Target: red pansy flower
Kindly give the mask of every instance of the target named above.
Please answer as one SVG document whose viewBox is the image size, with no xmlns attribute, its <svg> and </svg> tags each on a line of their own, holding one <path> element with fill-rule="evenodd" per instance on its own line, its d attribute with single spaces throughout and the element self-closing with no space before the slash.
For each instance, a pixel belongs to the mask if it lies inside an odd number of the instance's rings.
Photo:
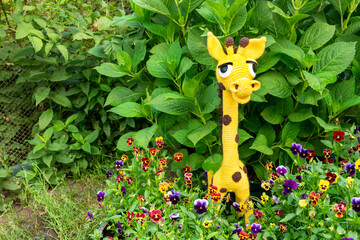
<svg viewBox="0 0 360 240">
<path fill-rule="evenodd" d="M 175 153 L 174 156 L 174 160 L 177 162 L 181 162 L 183 158 L 183 154 L 181 153 Z"/>
<path fill-rule="evenodd" d="M 338 142 L 343 141 L 341 140 L 345 140 L 344 139 L 345 132 L 340 130 L 333 132 L 333 139 Z"/>
</svg>

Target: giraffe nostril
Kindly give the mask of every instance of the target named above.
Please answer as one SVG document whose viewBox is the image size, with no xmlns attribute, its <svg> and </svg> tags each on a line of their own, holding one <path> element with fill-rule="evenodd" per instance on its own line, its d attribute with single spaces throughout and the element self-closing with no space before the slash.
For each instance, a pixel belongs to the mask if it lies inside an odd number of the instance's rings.
<svg viewBox="0 0 360 240">
<path fill-rule="evenodd" d="M 235 88 L 236 90 L 240 87 L 239 86 L 238 84 L 235 84 Z"/>
<path fill-rule="evenodd" d="M 255 86 L 255 84 L 251 84 L 251 87 L 254 88 Z"/>
</svg>

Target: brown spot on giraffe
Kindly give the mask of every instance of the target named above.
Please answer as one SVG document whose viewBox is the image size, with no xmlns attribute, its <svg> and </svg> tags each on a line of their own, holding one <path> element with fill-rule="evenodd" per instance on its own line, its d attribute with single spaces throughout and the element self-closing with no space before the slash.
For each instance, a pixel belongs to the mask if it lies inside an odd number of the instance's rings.
<svg viewBox="0 0 360 240">
<path fill-rule="evenodd" d="M 250 38 L 245 37 L 241 38 L 239 42 L 239 46 L 245 48 L 249 43 L 249 39 Z"/>
<path fill-rule="evenodd" d="M 239 135 L 237 134 L 235 138 L 235 142 L 238 143 L 239 141 Z"/>
<path fill-rule="evenodd" d="M 241 180 L 241 176 L 242 177 L 240 172 L 235 172 L 232 176 L 233 181 L 235 182 L 239 182 Z"/>
<path fill-rule="evenodd" d="M 226 90 L 226 89 L 223 83 L 218 83 L 219 89 L 224 90 L 222 91 Z"/>
<path fill-rule="evenodd" d="M 222 121 L 225 126 L 229 125 L 230 124 L 232 120 L 230 116 L 228 115 L 224 115 Z"/>
<path fill-rule="evenodd" d="M 234 45 L 234 39 L 231 37 L 227 37 L 225 40 L 225 45 L 227 48 L 233 45 Z"/>
<path fill-rule="evenodd" d="M 247 174 L 248 173 L 247 168 L 244 164 L 243 169 L 244 173 Z"/>
<path fill-rule="evenodd" d="M 227 189 L 226 188 L 222 188 L 221 187 L 220 192 L 223 193 L 227 192 Z"/>
</svg>

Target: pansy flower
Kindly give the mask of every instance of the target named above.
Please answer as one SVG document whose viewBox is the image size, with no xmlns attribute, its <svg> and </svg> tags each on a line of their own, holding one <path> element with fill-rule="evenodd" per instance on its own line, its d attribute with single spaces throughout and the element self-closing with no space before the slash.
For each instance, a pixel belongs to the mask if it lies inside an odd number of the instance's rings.
<svg viewBox="0 0 360 240">
<path fill-rule="evenodd" d="M 205 220 L 203 224 L 204 227 L 206 228 L 210 227 L 211 223 L 214 221 L 210 220 Z"/>
<path fill-rule="evenodd" d="M 122 228 L 121 224 L 119 220 L 116 226 L 118 228 L 117 231 L 120 235 L 123 233 L 123 226 Z"/>
<path fill-rule="evenodd" d="M 287 172 L 286 166 L 285 168 L 283 165 L 281 165 L 277 167 L 276 170 L 276 171 L 279 175 L 284 176 Z"/>
<path fill-rule="evenodd" d="M 150 148 L 149 151 L 151 156 L 156 156 L 156 148 Z"/>
<path fill-rule="evenodd" d="M 127 213 L 126 219 L 128 219 L 128 224 L 129 226 L 134 216 L 134 212 L 131 212 L 131 214 L 128 210 Z"/>
<path fill-rule="evenodd" d="M 274 195 L 272 195 L 272 200 L 277 204 L 281 203 L 280 202 L 278 198 Z"/>
<path fill-rule="evenodd" d="M 333 132 L 333 138 L 336 142 L 340 142 L 340 141 L 344 140 L 345 132 L 340 130 Z"/>
<path fill-rule="evenodd" d="M 347 163 L 345 166 L 345 171 L 350 174 L 348 175 L 351 176 L 355 175 L 355 164 Z"/>
<path fill-rule="evenodd" d="M 336 204 L 334 205 L 332 210 L 336 213 L 336 217 L 341 218 L 343 217 L 343 213 L 346 213 L 346 208 L 347 204 L 342 201 L 341 200 L 340 204 Z"/>
<path fill-rule="evenodd" d="M 114 174 L 109 170 L 107 170 L 106 175 L 106 179 L 108 179 Z"/>
<path fill-rule="evenodd" d="M 97 201 L 100 203 L 104 201 L 105 193 L 106 192 L 98 191 L 97 196 Z"/>
<path fill-rule="evenodd" d="M 125 178 L 121 176 L 117 175 L 116 179 L 117 183 L 121 183 L 120 182 L 125 180 Z"/>
<path fill-rule="evenodd" d="M 120 160 L 116 160 L 116 169 L 119 170 L 123 165 L 124 164 L 122 160 L 118 161 Z"/>
<path fill-rule="evenodd" d="M 269 175 L 269 179 L 273 179 L 271 180 L 275 181 L 280 178 L 279 174 L 277 172 L 273 172 Z"/>
<path fill-rule="evenodd" d="M 183 158 L 183 154 L 181 153 L 176 153 L 175 152 L 174 157 L 175 162 L 181 162 Z"/>
<path fill-rule="evenodd" d="M 262 179 L 261 186 L 261 187 L 267 191 L 271 189 L 271 187 L 270 182 L 266 181 L 263 181 Z"/>
<path fill-rule="evenodd" d="M 261 221 L 260 220 L 262 217 L 264 213 L 261 211 L 258 210 L 260 209 L 255 209 L 253 213 L 257 220 L 257 221 Z"/>
<path fill-rule="evenodd" d="M 161 211 L 159 210 L 151 210 L 149 214 L 151 221 L 156 223 L 160 221 L 161 219 Z"/>
<path fill-rule="evenodd" d="M 355 169 L 359 169 L 360 171 L 360 157 L 355 163 Z"/>
<path fill-rule="evenodd" d="M 147 157 L 145 157 L 141 159 L 142 163 L 148 165 L 150 164 L 150 159 Z"/>
<path fill-rule="evenodd" d="M 212 184 L 210 184 L 209 187 L 209 193 L 211 193 L 209 194 L 214 193 L 218 191 L 218 188 Z"/>
<path fill-rule="evenodd" d="M 294 142 L 290 148 L 291 152 L 295 155 L 299 154 L 299 152 L 300 152 L 302 148 L 301 144 L 297 144 Z"/>
<path fill-rule="evenodd" d="M 352 209 L 356 212 L 360 212 L 360 197 L 353 197 L 351 201 L 352 207 Z"/>
<path fill-rule="evenodd" d="M 310 160 L 314 158 L 316 153 L 315 150 L 309 150 L 307 158 Z"/>
<path fill-rule="evenodd" d="M 187 180 L 186 183 L 189 188 L 192 188 L 193 186 L 192 181 L 191 180 Z"/>
<path fill-rule="evenodd" d="M 140 195 L 141 196 L 137 197 L 137 201 L 138 199 L 141 203 L 146 201 L 144 196 Z"/>
<path fill-rule="evenodd" d="M 255 240 L 257 238 L 257 234 L 256 233 L 252 234 L 254 233 L 250 233 L 249 236 L 249 238 L 247 239 L 251 240 Z"/>
<path fill-rule="evenodd" d="M 239 240 L 247 240 L 249 238 L 249 234 L 245 233 L 247 232 L 241 231 L 239 235 L 238 234 Z"/>
<path fill-rule="evenodd" d="M 126 195 L 126 187 L 125 186 L 121 186 L 121 188 L 122 196 Z"/>
<path fill-rule="evenodd" d="M 162 183 L 159 183 L 159 188 L 160 192 L 165 193 L 167 191 L 168 187 L 168 183 L 164 182 L 160 182 Z"/>
<path fill-rule="evenodd" d="M 301 149 L 299 153 L 300 158 L 304 158 L 303 159 L 307 158 L 309 150 L 307 149 Z"/>
<path fill-rule="evenodd" d="M 129 145 L 133 145 L 134 141 L 134 138 L 128 138 L 127 141 L 128 146 Z"/>
<path fill-rule="evenodd" d="M 262 228 L 261 224 L 253 223 L 251 227 L 251 230 L 253 234 L 256 234 L 260 232 Z"/>
<path fill-rule="evenodd" d="M 242 212 L 242 210 L 240 208 L 240 204 L 236 202 L 233 202 L 232 206 L 233 206 L 236 212 Z"/>
<path fill-rule="evenodd" d="M 337 183 L 339 176 L 338 177 L 337 173 L 333 173 L 330 172 L 326 173 L 326 177 L 324 178 L 328 181 L 329 181 L 330 184 Z"/>
<path fill-rule="evenodd" d="M 196 199 L 194 203 L 194 209 L 196 210 L 197 214 L 201 215 L 202 214 L 206 212 L 207 212 L 208 201 L 205 199 Z"/>
<path fill-rule="evenodd" d="M 159 158 L 159 163 L 162 168 L 163 166 L 163 168 L 167 166 L 167 160 L 165 158 L 161 158 L 160 160 Z"/>
<path fill-rule="evenodd" d="M 212 201 L 218 203 L 221 198 L 221 194 L 219 193 L 212 193 L 210 194 L 211 196 Z"/>
<path fill-rule="evenodd" d="M 191 182 L 192 178 L 192 175 L 194 174 L 190 173 L 185 173 L 184 176 L 184 180 L 186 181 L 190 180 Z"/>
<path fill-rule="evenodd" d="M 280 230 L 283 234 L 286 230 L 287 232 L 287 227 L 285 225 L 281 224 L 279 226 L 279 232 Z"/>
<path fill-rule="evenodd" d="M 283 189 L 284 187 L 283 194 L 286 195 L 292 193 L 293 190 L 297 188 L 297 184 L 296 181 L 295 181 L 291 179 L 287 180 L 286 179 L 284 183 L 283 184 Z"/>
<path fill-rule="evenodd" d="M 235 225 L 236 229 L 233 230 L 232 233 L 233 234 L 239 235 L 242 231 L 242 227 L 241 229 L 237 223 L 233 224 Z"/>
<path fill-rule="evenodd" d="M 296 177 L 296 181 L 297 179 L 299 183 L 302 183 L 303 181 L 302 175 L 296 175 L 295 179 Z"/>
<path fill-rule="evenodd" d="M 282 210 L 275 210 L 275 215 L 281 216 L 282 215 L 284 211 Z"/>
<path fill-rule="evenodd" d="M 302 194 L 300 198 L 301 199 L 307 199 L 309 196 L 306 194 Z"/>
<path fill-rule="evenodd" d="M 319 202 L 320 194 L 321 193 L 315 193 L 313 190 L 311 193 L 310 191 L 310 196 L 309 196 L 311 203 L 311 205 L 316 206 L 317 206 L 318 200 Z"/>
<path fill-rule="evenodd" d="M 140 150 L 138 147 L 133 147 L 133 151 L 135 155 L 139 154 Z"/>
<path fill-rule="evenodd" d="M 267 161 L 266 164 L 266 168 L 269 172 L 270 171 L 273 169 L 273 166 L 271 162 Z"/>
<path fill-rule="evenodd" d="M 155 138 L 156 144 L 158 148 L 158 149 L 162 149 L 164 145 L 163 138 L 164 137 L 159 136 L 161 137 L 157 137 Z"/>
<path fill-rule="evenodd" d="M 140 220 L 142 226 L 145 222 L 145 217 L 146 217 L 145 213 L 139 214 L 141 213 L 136 213 L 136 217 L 135 215 L 136 219 L 136 221 Z"/>
<path fill-rule="evenodd" d="M 344 160 L 340 161 L 340 167 L 343 168 L 344 168 L 344 166 L 350 161 L 348 160 Z"/>
<path fill-rule="evenodd" d="M 299 206 L 304 208 L 305 207 L 307 206 L 308 202 L 309 201 L 305 199 L 301 199 L 300 201 L 299 199 Z"/>
<path fill-rule="evenodd" d="M 85 222 L 88 222 L 89 220 L 91 223 L 94 218 L 94 214 L 93 214 L 89 212 L 87 212 L 87 216 L 85 220 Z"/>
<path fill-rule="evenodd" d="M 324 192 L 328 190 L 330 183 L 328 180 L 320 180 L 320 182 L 318 186 L 319 186 L 320 190 Z"/>
<path fill-rule="evenodd" d="M 350 177 L 349 176 L 346 180 L 350 186 L 351 186 L 354 181 L 354 178 Z"/>
<path fill-rule="evenodd" d="M 264 193 L 266 192 L 263 192 L 261 196 L 261 200 L 262 204 L 264 204 L 269 200 L 269 196 Z"/>
<path fill-rule="evenodd" d="M 125 162 L 127 159 L 128 161 L 128 156 L 124 154 L 124 155 L 121 156 L 121 160 Z"/>
<path fill-rule="evenodd" d="M 159 171 L 156 172 L 157 175 L 160 176 L 164 171 L 161 169 Z M 170 184 L 169 185 L 170 185 Z M 171 186 L 170 186 L 171 187 Z"/>
<path fill-rule="evenodd" d="M 329 149 L 324 149 L 323 152 L 323 154 L 326 159 L 330 158 L 331 154 L 331 150 Z"/>
<path fill-rule="evenodd" d="M 169 216 L 172 222 L 172 224 L 173 226 L 175 222 L 179 219 L 180 215 L 179 213 L 174 214 L 176 213 L 171 213 L 173 214 L 169 214 L 171 215 Z"/>
<path fill-rule="evenodd" d="M 346 238 L 342 238 L 342 240 L 355 240 L 352 238 L 348 238 L 344 237 Z"/>
<path fill-rule="evenodd" d="M 175 191 L 175 190 L 170 191 L 173 193 L 169 195 L 169 198 L 172 204 L 175 205 L 179 202 L 180 198 L 180 193 Z"/>
<path fill-rule="evenodd" d="M 182 230 L 183 226 L 183 224 L 179 224 L 178 227 L 180 232 Z"/>
<path fill-rule="evenodd" d="M 184 173 L 188 173 L 191 172 L 191 167 L 189 166 L 187 166 L 183 168 Z"/>
<path fill-rule="evenodd" d="M 127 179 L 127 183 L 130 185 L 132 183 L 133 179 L 132 177 L 128 177 Z"/>
</svg>

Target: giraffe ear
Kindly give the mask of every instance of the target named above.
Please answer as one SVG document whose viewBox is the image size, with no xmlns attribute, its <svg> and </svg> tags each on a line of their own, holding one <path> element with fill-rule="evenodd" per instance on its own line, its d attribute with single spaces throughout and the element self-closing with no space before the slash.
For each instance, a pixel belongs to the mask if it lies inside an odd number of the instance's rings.
<svg viewBox="0 0 360 240">
<path fill-rule="evenodd" d="M 224 58 L 226 55 L 221 44 L 218 39 L 214 36 L 212 32 L 208 32 L 207 35 L 207 46 L 209 53 L 212 57 L 218 61 Z"/>
<path fill-rule="evenodd" d="M 264 52 L 265 48 L 266 37 L 262 37 L 259 39 L 250 39 L 248 45 L 247 44 L 244 48 L 240 48 L 238 51 L 239 54 L 243 55 L 247 58 L 255 59 L 255 60 L 261 57 Z"/>
</svg>

